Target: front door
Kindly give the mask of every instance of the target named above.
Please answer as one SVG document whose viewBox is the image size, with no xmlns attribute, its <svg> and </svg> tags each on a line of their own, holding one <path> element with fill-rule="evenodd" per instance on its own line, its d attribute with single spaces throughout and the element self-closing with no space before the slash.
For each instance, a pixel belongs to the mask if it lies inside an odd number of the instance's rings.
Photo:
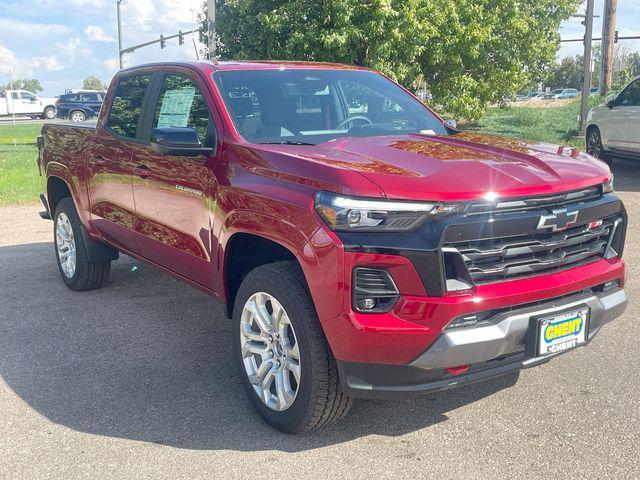
<svg viewBox="0 0 640 480">
<path fill-rule="evenodd" d="M 627 135 L 623 147 L 629 153 L 636 155 L 640 154 L 640 79 L 637 79 L 626 87 L 620 96 L 622 97 L 621 102 L 624 102 L 624 108 L 626 113 L 627 129 Z"/>
<path fill-rule="evenodd" d="M 133 187 L 136 210 L 135 230 L 137 234 L 139 248 L 142 256 L 207 288 L 213 288 L 217 240 L 213 238 L 213 216 L 218 185 L 211 167 L 216 158 L 203 156 L 171 156 L 158 153 L 148 144 L 132 153 Z M 203 145 L 212 146 L 217 136 L 213 134 L 215 129 L 207 99 L 202 93 L 206 90 L 196 75 L 185 69 L 158 75 L 156 81 L 155 107 L 151 102 L 147 120 L 147 134 L 151 139 L 154 128 L 175 127 L 190 127 L 196 130 Z"/>
<path fill-rule="evenodd" d="M 118 82 L 108 117 L 104 124 L 97 124 L 95 138 L 87 155 L 88 184 L 91 208 L 91 215 L 93 223 L 103 236 L 112 243 L 132 252 L 138 251 L 134 229 L 135 209 L 131 179 L 132 169 L 132 156 L 134 151 L 144 148 L 140 135 L 143 106 L 151 80 L 151 75 L 135 75 L 121 78 Z"/>
</svg>

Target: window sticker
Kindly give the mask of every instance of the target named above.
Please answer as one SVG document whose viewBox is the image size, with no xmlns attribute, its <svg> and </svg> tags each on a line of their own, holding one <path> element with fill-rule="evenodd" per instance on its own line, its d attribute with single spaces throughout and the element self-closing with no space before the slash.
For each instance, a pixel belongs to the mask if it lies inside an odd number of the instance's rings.
<svg viewBox="0 0 640 480">
<path fill-rule="evenodd" d="M 195 93 L 195 87 L 175 90 L 167 90 L 164 95 L 161 107 L 158 123 L 158 128 L 175 127 L 187 127 Z"/>
</svg>

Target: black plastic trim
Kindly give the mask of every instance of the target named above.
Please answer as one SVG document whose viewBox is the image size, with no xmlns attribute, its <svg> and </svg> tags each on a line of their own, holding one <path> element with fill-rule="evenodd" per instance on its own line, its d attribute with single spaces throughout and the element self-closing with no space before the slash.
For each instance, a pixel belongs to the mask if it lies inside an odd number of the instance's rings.
<svg viewBox="0 0 640 480">
<path fill-rule="evenodd" d="M 119 251 L 112 247 L 104 243 L 92 240 L 89 236 L 87 231 L 83 224 L 81 225 L 82 239 L 88 253 L 88 260 L 92 263 L 101 263 L 116 260 L 119 258 Z"/>
</svg>

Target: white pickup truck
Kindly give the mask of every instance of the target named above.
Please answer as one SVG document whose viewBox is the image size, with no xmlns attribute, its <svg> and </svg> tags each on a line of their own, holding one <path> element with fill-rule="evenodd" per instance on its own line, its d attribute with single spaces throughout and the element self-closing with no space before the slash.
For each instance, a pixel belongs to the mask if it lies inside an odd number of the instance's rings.
<svg viewBox="0 0 640 480">
<path fill-rule="evenodd" d="M 24 90 L 6 90 L 0 93 L 0 116 L 12 115 L 29 116 L 33 118 L 40 117 L 40 118 L 53 119 L 56 115 L 56 98 L 41 98 L 31 92 Z"/>
</svg>

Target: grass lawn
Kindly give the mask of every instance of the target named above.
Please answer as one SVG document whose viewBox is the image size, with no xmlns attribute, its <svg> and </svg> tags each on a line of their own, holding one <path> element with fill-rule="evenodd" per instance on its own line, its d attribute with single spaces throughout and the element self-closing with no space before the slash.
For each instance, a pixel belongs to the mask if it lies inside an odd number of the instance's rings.
<svg viewBox="0 0 640 480">
<path fill-rule="evenodd" d="M 573 146 L 584 149 L 584 140 L 571 138 L 577 133 L 578 125 L 578 118 L 580 107 L 580 100 L 576 99 L 560 106 L 553 106 L 553 101 L 545 102 L 546 107 L 537 107 L 532 101 L 530 106 L 526 102 L 515 103 L 508 107 L 490 107 L 484 117 L 477 121 L 461 125 L 462 130 L 482 131 L 495 134 L 513 136 L 523 139 L 539 141 Z M 590 97 L 590 106 L 594 106 L 600 103 L 601 99 L 597 97 Z"/>
<path fill-rule="evenodd" d="M 0 205 L 37 203 L 40 190 L 40 178 L 38 174 L 36 138 L 40 133 L 42 124 L 7 124 L 0 126 Z"/>
</svg>

